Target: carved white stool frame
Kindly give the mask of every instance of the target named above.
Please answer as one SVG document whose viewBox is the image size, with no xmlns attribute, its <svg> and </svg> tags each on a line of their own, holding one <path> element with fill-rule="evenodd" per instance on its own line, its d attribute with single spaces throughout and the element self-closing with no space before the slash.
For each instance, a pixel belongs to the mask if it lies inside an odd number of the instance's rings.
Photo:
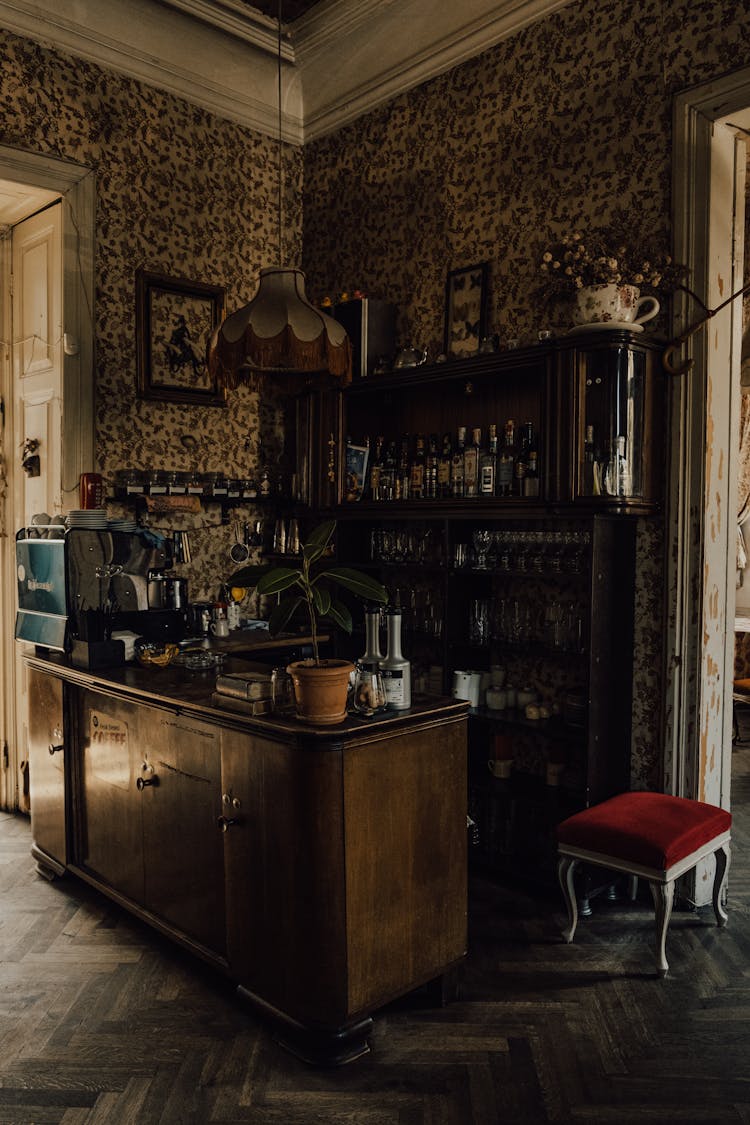
<svg viewBox="0 0 750 1125">
<path fill-rule="evenodd" d="M 667 930 L 672 911 L 675 879 L 690 870 L 711 853 L 715 853 L 716 867 L 713 888 L 713 905 L 718 927 L 724 927 L 728 921 L 722 900 L 730 863 L 730 831 L 726 830 L 665 870 L 659 870 L 575 846 L 559 844 L 558 878 L 565 900 L 569 924 L 563 935 L 566 942 L 571 943 L 577 926 L 578 910 L 574 886 L 574 871 L 580 861 L 630 875 L 631 879 L 641 877 L 648 881 L 653 897 L 656 914 L 656 950 L 657 972 L 660 977 L 666 976 L 668 968 L 665 952 Z"/>
</svg>

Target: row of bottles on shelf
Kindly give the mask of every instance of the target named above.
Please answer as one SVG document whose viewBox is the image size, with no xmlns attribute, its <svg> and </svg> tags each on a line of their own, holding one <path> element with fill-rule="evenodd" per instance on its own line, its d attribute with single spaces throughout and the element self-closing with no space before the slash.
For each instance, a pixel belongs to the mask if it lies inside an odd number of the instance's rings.
<svg viewBox="0 0 750 1125">
<path fill-rule="evenodd" d="M 628 454 L 626 437 L 620 433 L 612 442 L 599 443 L 596 439 L 593 425 L 587 424 L 585 428 L 585 436 L 583 454 L 582 491 L 585 496 L 614 496 L 627 497 L 633 494 L 634 477 L 633 466 Z"/>
<path fill-rule="evenodd" d="M 378 435 L 372 444 L 368 435 L 363 446 L 355 446 L 347 439 L 348 450 L 368 450 L 367 465 L 361 476 L 347 472 L 347 500 L 364 498 L 376 501 L 443 500 L 521 497 L 530 498 L 539 497 L 539 459 L 537 435 L 532 421 L 523 423 L 518 434 L 514 420 L 510 419 L 505 423 L 503 441 L 498 443 L 497 426 L 490 425 L 486 436 L 480 427 L 473 428 L 467 437 L 467 427 L 459 426 L 455 440 L 451 434 L 404 434 L 399 442 Z"/>
<path fill-rule="evenodd" d="M 114 475 L 113 490 L 115 498 L 124 499 L 140 495 L 163 496 L 194 496 L 205 499 L 221 501 L 266 501 L 274 499 L 296 499 L 298 490 L 296 473 L 289 472 L 280 463 L 261 467 L 256 474 L 245 477 L 229 475 L 224 472 L 209 472 L 162 470 L 148 470 L 132 468 L 117 470 Z"/>
</svg>

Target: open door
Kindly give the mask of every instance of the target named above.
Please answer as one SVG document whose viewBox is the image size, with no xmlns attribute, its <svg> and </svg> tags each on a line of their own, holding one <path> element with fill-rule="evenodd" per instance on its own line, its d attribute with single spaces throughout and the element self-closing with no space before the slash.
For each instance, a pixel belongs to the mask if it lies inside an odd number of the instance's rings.
<svg viewBox="0 0 750 1125">
<path fill-rule="evenodd" d="M 2 458 L 7 485 L 0 525 L 0 681 L 0 808 L 11 810 L 24 807 L 26 776 L 21 764 L 27 760 L 25 674 L 14 638 L 16 602 L 15 533 L 35 512 L 62 513 L 78 505 L 79 473 L 93 468 L 93 274 L 94 188 L 92 172 L 80 166 L 0 146 L 0 181 L 42 189 L 59 200 L 33 218 L 13 223 L 0 248 L 1 338 L 12 342 L 0 355 L 0 387 L 3 429 Z M 31 454 L 40 458 L 25 471 L 21 464 L 26 439 L 40 443 Z"/>
</svg>

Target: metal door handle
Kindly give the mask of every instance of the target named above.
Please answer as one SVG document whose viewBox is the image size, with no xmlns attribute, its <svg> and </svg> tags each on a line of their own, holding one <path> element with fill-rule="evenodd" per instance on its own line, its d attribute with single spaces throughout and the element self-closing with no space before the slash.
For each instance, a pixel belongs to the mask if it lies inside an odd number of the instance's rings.
<svg viewBox="0 0 750 1125">
<path fill-rule="evenodd" d="M 230 827 L 241 822 L 239 818 L 227 818 L 222 815 L 217 818 L 217 822 L 223 833 L 228 832 Z"/>
<path fill-rule="evenodd" d="M 142 791 L 145 787 L 152 786 L 158 786 L 158 776 L 148 778 L 138 777 L 136 781 L 137 790 Z"/>
<path fill-rule="evenodd" d="M 64 751 L 64 744 L 49 744 L 48 749 L 50 756 L 54 755 L 57 752 Z"/>
</svg>

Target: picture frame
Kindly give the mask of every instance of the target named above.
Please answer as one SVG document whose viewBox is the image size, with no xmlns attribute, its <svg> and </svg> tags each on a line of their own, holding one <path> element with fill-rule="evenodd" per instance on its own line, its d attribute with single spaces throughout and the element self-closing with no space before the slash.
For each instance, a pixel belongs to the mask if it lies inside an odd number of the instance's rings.
<svg viewBox="0 0 750 1125">
<path fill-rule="evenodd" d="M 213 332 L 222 322 L 226 293 L 223 287 L 173 277 L 140 269 L 136 273 L 136 296 L 137 390 L 139 398 L 214 406 L 226 406 L 226 391 L 209 373 L 206 360 L 207 345 Z"/>
<path fill-rule="evenodd" d="M 445 317 L 444 350 L 447 356 L 465 356 L 478 354 L 480 342 L 486 333 L 486 306 L 488 275 L 488 262 L 482 262 L 477 264 L 452 270 L 447 274 L 445 296 Z"/>
<path fill-rule="evenodd" d="M 345 457 L 345 485 L 344 496 L 345 502 L 355 502 L 361 500 L 364 494 L 369 456 L 369 446 L 360 446 L 347 442 Z"/>
</svg>

